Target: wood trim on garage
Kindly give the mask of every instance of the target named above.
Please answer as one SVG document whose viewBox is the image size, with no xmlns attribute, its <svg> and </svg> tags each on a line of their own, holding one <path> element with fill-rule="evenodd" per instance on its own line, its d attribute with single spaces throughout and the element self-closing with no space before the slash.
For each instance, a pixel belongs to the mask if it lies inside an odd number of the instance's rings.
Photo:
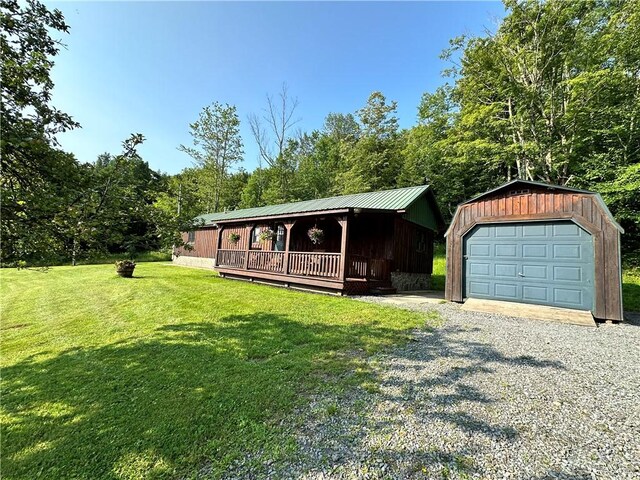
<svg viewBox="0 0 640 480">
<path fill-rule="evenodd" d="M 596 318 L 611 320 L 622 320 L 623 316 L 621 295 L 620 230 L 609 212 L 602 207 L 603 203 L 592 193 L 552 187 L 547 188 L 539 184 L 529 184 L 522 182 L 527 188 L 518 188 L 526 192 L 513 194 L 513 182 L 488 194 L 459 206 L 446 235 L 447 242 L 446 249 L 447 258 L 445 296 L 449 301 L 463 302 L 463 248 L 464 236 L 474 227 L 479 224 L 500 223 L 505 222 L 516 223 L 538 221 L 571 220 L 591 234 L 594 242 L 595 266 L 595 304 L 593 313 Z"/>
</svg>

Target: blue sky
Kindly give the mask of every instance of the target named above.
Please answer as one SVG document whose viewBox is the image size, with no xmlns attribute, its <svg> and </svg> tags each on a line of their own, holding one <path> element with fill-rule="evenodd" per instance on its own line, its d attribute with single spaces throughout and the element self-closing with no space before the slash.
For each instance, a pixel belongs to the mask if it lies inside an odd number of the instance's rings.
<svg viewBox="0 0 640 480">
<path fill-rule="evenodd" d="M 438 57 L 452 37 L 462 34 L 480 34 L 487 28 L 493 30 L 504 12 L 501 4 L 496 2 L 319 3 L 267 2 L 256 3 L 188 2 L 107 2 L 46 2 L 62 10 L 72 31 L 62 39 L 67 45 L 56 58 L 52 76 L 55 84 L 53 104 L 78 120 L 83 128 L 59 136 L 63 148 L 74 153 L 80 161 L 92 161 L 102 152 L 118 153 L 121 141 L 136 131 L 148 138 L 140 152 L 153 168 L 173 174 L 192 164 L 189 156 L 176 150 L 178 145 L 190 142 L 188 123 L 193 122 L 202 108 L 215 100 L 236 105 L 242 122 L 241 131 L 245 146 L 244 169 L 253 170 L 257 165 L 257 148 L 248 127 L 247 114 L 261 112 L 267 93 L 276 93 L 285 81 L 299 102 L 300 129 L 309 131 L 321 127 L 328 112 L 351 113 L 362 107 L 371 91 L 381 90 L 389 100 L 397 100 L 401 128 L 414 125 L 420 96 L 442 84 L 441 70 L 447 66 Z"/>
</svg>

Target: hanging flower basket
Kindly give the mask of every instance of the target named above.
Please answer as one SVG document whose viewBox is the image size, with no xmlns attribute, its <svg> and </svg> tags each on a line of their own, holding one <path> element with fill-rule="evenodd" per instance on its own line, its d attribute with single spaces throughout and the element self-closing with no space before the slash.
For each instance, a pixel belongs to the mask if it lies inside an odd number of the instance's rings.
<svg viewBox="0 0 640 480">
<path fill-rule="evenodd" d="M 261 230 L 262 231 L 258 234 L 258 238 L 260 242 L 266 242 L 275 239 L 276 235 L 274 231 L 268 228 L 267 229 Z"/>
<path fill-rule="evenodd" d="M 321 244 L 324 240 L 324 231 L 316 226 L 310 228 L 307 233 L 309 238 L 313 244 L 317 245 Z"/>
<path fill-rule="evenodd" d="M 119 276 L 127 278 L 131 278 L 133 274 L 136 264 L 133 260 L 120 260 L 115 263 L 116 267 L 116 271 Z"/>
<path fill-rule="evenodd" d="M 228 236 L 228 240 L 231 244 L 235 244 L 234 245 L 238 243 L 240 239 L 241 238 L 239 234 L 235 233 L 230 233 Z"/>
</svg>

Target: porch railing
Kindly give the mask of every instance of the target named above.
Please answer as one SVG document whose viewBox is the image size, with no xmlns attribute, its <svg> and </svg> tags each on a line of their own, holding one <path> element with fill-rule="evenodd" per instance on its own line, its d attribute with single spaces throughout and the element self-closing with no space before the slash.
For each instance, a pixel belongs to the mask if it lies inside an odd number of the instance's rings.
<svg viewBox="0 0 640 480">
<path fill-rule="evenodd" d="M 341 253 L 323 253 L 301 252 L 289 252 L 289 274 L 293 275 L 312 276 L 334 278 L 339 277 L 340 261 Z"/>
<path fill-rule="evenodd" d="M 390 276 L 390 265 L 388 260 L 380 258 L 372 258 L 360 255 L 349 255 L 347 266 L 347 277 L 356 278 L 365 278 L 379 280 L 388 280 Z"/>
<path fill-rule="evenodd" d="M 388 260 L 380 258 L 369 258 L 370 265 L 369 274 L 368 278 L 379 280 L 390 280 L 390 263 Z"/>
<path fill-rule="evenodd" d="M 367 274 L 368 266 L 367 257 L 359 255 L 349 255 L 349 258 L 347 272 L 347 276 L 353 278 L 366 278 Z"/>
<path fill-rule="evenodd" d="M 339 278 L 341 253 L 293 252 L 289 252 L 288 271 L 285 271 L 285 252 L 280 251 L 240 250 L 232 250 L 218 249 L 217 266 L 245 269 L 246 254 L 248 253 L 247 269 L 282 274 L 331 278 Z M 388 280 L 390 275 L 390 264 L 388 260 L 379 258 L 374 258 L 358 255 L 348 255 L 346 276 L 352 278 L 365 278 L 377 280 Z"/>
<path fill-rule="evenodd" d="M 281 251 L 249 251 L 249 255 L 248 268 L 250 269 L 278 273 L 284 273 L 284 257 L 285 253 Z"/>
<path fill-rule="evenodd" d="M 237 268 L 244 268 L 245 262 L 245 250 L 232 250 L 218 249 L 216 264 L 220 266 L 230 267 Z"/>
<path fill-rule="evenodd" d="M 285 252 L 280 251 L 238 250 L 219 249 L 216 262 L 218 266 L 245 269 L 245 256 L 248 252 L 247 269 L 283 274 L 329 278 L 338 278 L 339 274 L 341 253 L 289 252 L 288 272 L 285 272 Z"/>
</svg>

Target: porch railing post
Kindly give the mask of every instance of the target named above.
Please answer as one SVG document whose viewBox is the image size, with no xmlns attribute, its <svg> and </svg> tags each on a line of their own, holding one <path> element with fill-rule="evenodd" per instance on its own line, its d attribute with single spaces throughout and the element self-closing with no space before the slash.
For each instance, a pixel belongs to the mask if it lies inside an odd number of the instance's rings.
<svg viewBox="0 0 640 480">
<path fill-rule="evenodd" d="M 218 266 L 218 252 L 220 248 L 221 239 L 222 233 L 222 227 L 221 229 L 220 227 L 215 229 L 214 237 L 213 252 L 214 263 L 214 267 Z"/>
<path fill-rule="evenodd" d="M 244 263 L 244 269 L 248 271 L 249 259 L 249 254 L 251 243 L 251 233 L 253 229 L 253 225 L 250 225 L 245 228 L 246 232 L 245 236 L 246 236 L 245 254 Z"/>
<path fill-rule="evenodd" d="M 344 281 L 346 277 L 347 254 L 348 236 L 348 231 L 349 225 L 348 216 L 346 215 L 342 217 L 338 221 L 342 229 L 341 244 L 341 250 L 339 274 L 339 279 Z"/>
<path fill-rule="evenodd" d="M 285 249 L 283 265 L 284 274 L 287 275 L 289 274 L 289 261 L 290 239 L 290 235 L 292 228 L 295 224 L 295 220 L 292 221 L 284 222 L 285 230 L 286 228 L 285 245 Z"/>
</svg>

